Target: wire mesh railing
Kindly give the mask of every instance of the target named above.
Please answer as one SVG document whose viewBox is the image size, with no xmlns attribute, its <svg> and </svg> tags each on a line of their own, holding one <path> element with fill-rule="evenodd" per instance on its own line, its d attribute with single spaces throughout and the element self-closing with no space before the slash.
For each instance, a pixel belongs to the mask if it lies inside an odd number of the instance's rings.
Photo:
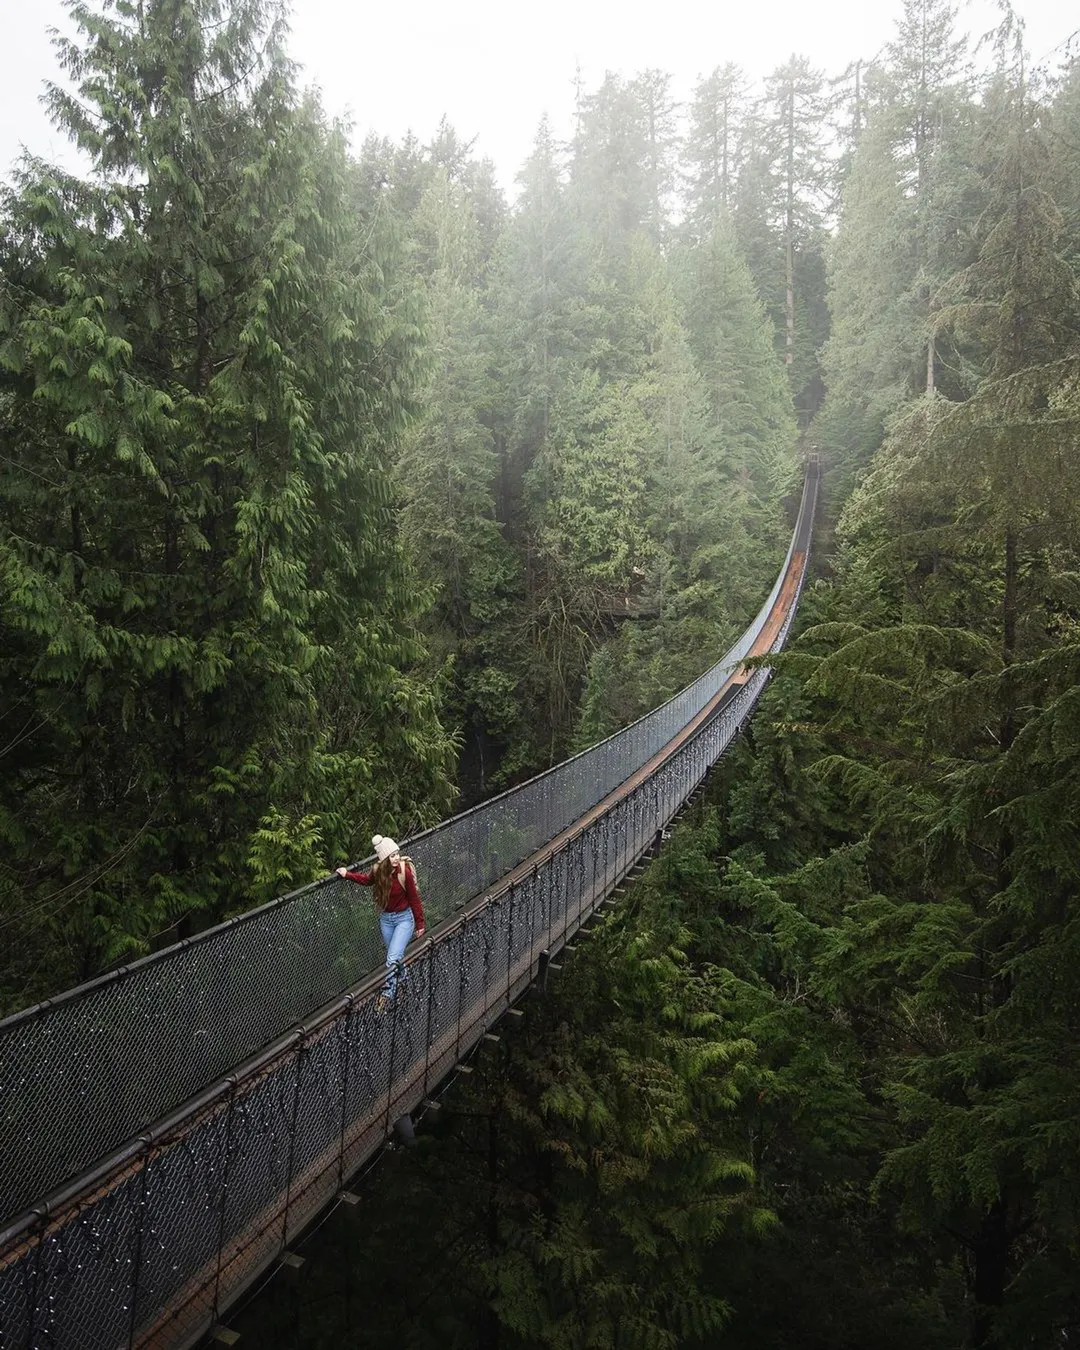
<svg viewBox="0 0 1080 1350">
<path fill-rule="evenodd" d="M 370 909 L 352 884 L 332 877 L 0 1024 L 0 1216 L 13 1216 L 122 1145 L 150 1122 L 177 1108 L 381 966 L 383 954 Z M 815 477 L 810 474 L 786 564 L 762 610 L 736 645 L 700 679 L 638 722 L 534 780 L 408 841 L 426 897 L 430 925 L 446 920 L 578 820 L 645 764 L 707 705 L 760 636 L 788 574 L 801 529 L 812 513 Z M 132 1159 L 151 1145 L 132 1143 Z M 65 1242 L 73 1242 L 79 1225 L 66 1231 Z M 135 1168 L 145 1185 L 146 1163 Z"/>
<path fill-rule="evenodd" d="M 375 975 L 265 1053 L 250 1069 L 224 1081 L 113 1164 L 110 1174 L 88 1180 L 78 1195 L 0 1239 L 0 1344 L 11 1350 L 99 1350 L 192 1346 L 218 1319 L 223 1311 L 329 1201 L 385 1136 L 393 1120 L 416 1106 L 527 987 L 541 965 L 622 880 L 734 738 L 766 684 L 768 671 L 758 668 L 671 750 L 560 837 L 512 884 L 467 906 L 410 956 L 391 1011 L 380 1015 L 376 1003 L 382 976 Z M 797 600 L 802 568 L 789 581 L 782 614 L 771 616 L 765 651 L 782 646 Z"/>
</svg>

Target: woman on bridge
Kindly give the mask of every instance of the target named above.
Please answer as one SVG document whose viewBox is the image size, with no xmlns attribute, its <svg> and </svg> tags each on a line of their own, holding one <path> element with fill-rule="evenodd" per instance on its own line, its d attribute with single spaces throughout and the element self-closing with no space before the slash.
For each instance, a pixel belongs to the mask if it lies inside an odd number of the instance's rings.
<svg viewBox="0 0 1080 1350">
<path fill-rule="evenodd" d="M 379 913 L 380 928 L 386 951 L 387 979 L 376 1007 L 382 1010 L 393 1000 L 400 966 L 407 946 L 413 937 L 421 938 L 426 930 L 423 908 L 411 860 L 402 856 L 395 840 L 376 834 L 371 840 L 378 860 L 370 873 L 348 871 L 345 867 L 336 868 L 337 875 L 361 885 L 374 887 L 374 900 Z"/>
</svg>

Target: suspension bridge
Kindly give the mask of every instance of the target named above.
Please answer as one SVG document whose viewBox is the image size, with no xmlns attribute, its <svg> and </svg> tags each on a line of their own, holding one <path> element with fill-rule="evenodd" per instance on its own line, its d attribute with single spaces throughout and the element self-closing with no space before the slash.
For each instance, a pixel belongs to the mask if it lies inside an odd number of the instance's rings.
<svg viewBox="0 0 1080 1350">
<path fill-rule="evenodd" d="M 185 1350 L 220 1325 L 223 1313 L 334 1201 L 351 1201 L 347 1182 L 384 1141 L 396 1121 L 419 1108 L 538 979 L 645 856 L 748 719 L 769 677 L 768 667 L 743 664 L 781 649 L 793 619 L 806 569 L 820 470 L 811 456 L 787 558 L 759 614 L 732 648 L 694 683 L 629 727 L 532 780 L 407 841 L 425 896 L 430 935 L 408 950 L 405 976 L 390 1012 L 376 1011 L 384 958 L 372 912 L 351 883 L 333 876 L 0 1022 L 0 1324 L 0 1350 Z"/>
</svg>

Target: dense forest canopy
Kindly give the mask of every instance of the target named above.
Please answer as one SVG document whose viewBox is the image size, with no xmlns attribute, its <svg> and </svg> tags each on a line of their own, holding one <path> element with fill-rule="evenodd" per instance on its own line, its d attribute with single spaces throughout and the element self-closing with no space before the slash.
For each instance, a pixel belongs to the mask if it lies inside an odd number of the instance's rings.
<svg viewBox="0 0 1080 1350">
<path fill-rule="evenodd" d="M 560 147 L 542 124 L 511 210 L 485 163 L 445 124 L 430 144 L 367 141 L 357 153 L 298 84 L 286 52 L 285 9 L 270 1 L 70 5 L 78 37 L 56 41 L 67 84 L 49 88 L 52 116 L 94 166 L 85 182 L 29 157 L 4 195 L 0 327 L 1 495 L 0 912 L 5 934 L 4 1004 L 15 1007 L 313 877 L 331 861 L 363 853 L 374 821 L 404 836 L 634 718 L 701 671 L 755 607 L 783 552 L 781 500 L 797 479 L 793 403 L 760 296 L 732 223 L 700 205 L 692 231 L 673 223 L 679 167 L 667 81 L 655 71 L 581 96 L 575 144 Z M 715 188 L 700 177 L 685 199 L 704 202 Z"/>
<path fill-rule="evenodd" d="M 801 441 L 827 460 L 828 513 L 798 635 L 748 736 L 665 855 L 443 1132 L 372 1182 L 373 1228 L 332 1269 L 369 1280 L 363 1332 L 321 1310 L 297 1322 L 290 1345 L 576 1347 L 1061 1347 L 1080 1340 L 1080 63 L 1032 69 L 1012 10 L 975 56 L 946 0 L 904 0 L 893 41 L 872 60 L 827 75 L 797 55 L 754 77 L 721 60 L 679 110 L 663 71 L 615 74 L 579 96 L 569 145 L 541 124 L 512 201 L 448 124 L 429 143 L 349 140 L 296 85 L 281 6 L 268 0 L 72 3 L 79 36 L 58 49 L 77 94 L 51 90 L 53 115 L 94 164 L 85 182 L 28 158 L 0 206 L 0 992 L 9 1010 L 313 876 L 385 826 L 402 836 L 627 723 L 701 671 L 755 611 L 782 557 Z M 404 1248 L 423 1298 L 392 1300 Z"/>
</svg>

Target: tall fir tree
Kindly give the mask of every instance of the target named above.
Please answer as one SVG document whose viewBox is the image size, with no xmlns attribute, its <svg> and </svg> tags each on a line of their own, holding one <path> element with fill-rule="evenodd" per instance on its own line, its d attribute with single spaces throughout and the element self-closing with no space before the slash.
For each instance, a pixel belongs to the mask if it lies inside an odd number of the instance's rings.
<svg viewBox="0 0 1080 1350">
<path fill-rule="evenodd" d="M 777 346 L 786 366 L 796 406 L 809 418 L 822 397 L 819 351 L 829 328 L 825 300 L 823 208 L 827 199 L 828 175 L 823 142 L 825 108 L 823 78 L 804 57 L 795 55 L 771 74 L 748 127 L 747 148 L 740 176 L 733 215 L 737 236 L 777 332 Z"/>
<path fill-rule="evenodd" d="M 516 696 L 519 674 L 507 633 L 507 618 L 517 590 L 518 567 L 495 514 L 498 465 L 491 415 L 494 392 L 489 366 L 492 339 L 478 283 L 483 244 L 467 193 L 438 165 L 410 223 L 427 300 L 425 323 L 428 377 L 424 388 L 423 411 L 406 434 L 397 470 L 406 504 L 402 523 L 418 576 L 434 595 L 426 623 L 435 651 L 448 665 L 446 710 L 466 744 L 467 789 L 472 795 L 488 788 L 484 748 L 489 741 L 505 745 L 515 733 L 523 711 Z"/>
<path fill-rule="evenodd" d="M 17 733 L 3 788 L 4 908 L 21 956 L 7 992 L 16 999 L 85 976 L 203 910 L 215 916 L 312 875 L 327 848 L 345 852 L 366 817 L 413 819 L 447 802 L 447 747 L 429 687 L 409 672 L 421 654 L 411 621 L 415 596 L 396 544 L 390 452 L 411 408 L 418 361 L 416 330 L 384 303 L 380 243 L 364 241 L 352 212 L 343 138 L 295 88 L 282 48 L 283 12 L 272 2 L 72 4 L 79 40 L 58 39 L 60 58 L 78 93 L 51 88 L 52 114 L 92 161 L 96 177 L 84 183 L 30 160 L 5 198 L 0 412 L 6 454 L 0 551 L 5 730 Z M 50 950 L 47 976 L 29 975 Z"/>
<path fill-rule="evenodd" d="M 851 466 L 862 464 L 881 442 L 886 423 L 912 396 L 933 390 L 942 379 L 949 397 L 964 396 L 966 360 L 932 318 L 939 290 L 956 269 L 970 260 L 970 234 L 959 222 L 977 219 L 983 205 L 975 152 L 966 67 L 966 44 L 955 36 L 955 10 L 942 0 L 908 0 L 892 40 L 867 82 L 866 125 L 851 159 L 839 227 L 830 258 L 830 306 L 837 324 L 823 356 L 829 394 L 817 434 L 838 443 Z"/>
<path fill-rule="evenodd" d="M 717 68 L 696 86 L 689 110 L 689 129 L 683 152 L 685 185 L 684 198 L 688 223 L 698 238 L 708 236 L 733 210 L 736 186 L 744 157 L 748 106 L 746 80 L 740 68 L 731 62 Z"/>
</svg>

